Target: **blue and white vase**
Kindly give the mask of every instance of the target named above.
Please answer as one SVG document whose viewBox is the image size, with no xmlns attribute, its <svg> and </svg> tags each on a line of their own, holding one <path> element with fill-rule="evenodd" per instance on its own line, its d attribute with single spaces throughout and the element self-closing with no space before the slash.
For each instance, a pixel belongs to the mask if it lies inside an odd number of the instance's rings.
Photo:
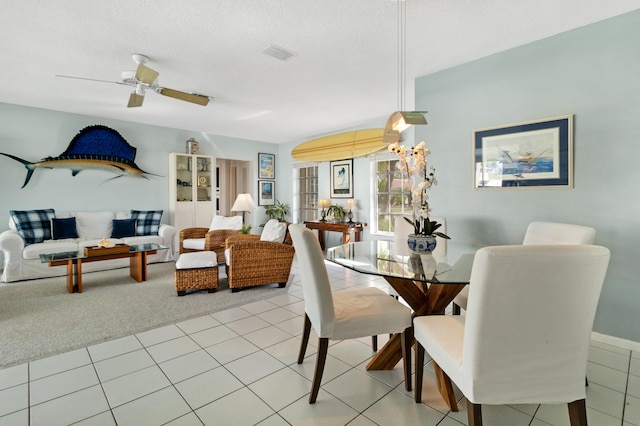
<svg viewBox="0 0 640 426">
<path fill-rule="evenodd" d="M 413 253 L 420 254 L 430 254 L 436 247 L 437 242 L 435 235 L 421 235 L 409 234 L 407 241 L 408 247 Z"/>
</svg>

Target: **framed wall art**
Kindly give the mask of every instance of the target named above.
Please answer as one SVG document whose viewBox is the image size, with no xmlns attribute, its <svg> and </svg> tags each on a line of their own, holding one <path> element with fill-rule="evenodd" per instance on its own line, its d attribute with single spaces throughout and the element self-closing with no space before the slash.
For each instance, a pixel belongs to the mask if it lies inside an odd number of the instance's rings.
<svg viewBox="0 0 640 426">
<path fill-rule="evenodd" d="M 537 187 L 554 188 L 573 188 L 573 160 L 572 152 L 573 140 L 573 115 L 563 116 L 476 130 L 473 133 L 474 155 L 474 189 L 490 189 L 505 188 L 512 189 Z"/>
<path fill-rule="evenodd" d="M 331 178 L 330 185 L 330 198 L 353 198 L 353 159 L 345 159 L 347 160 L 331 161 L 330 164 L 330 174 Z"/>
<path fill-rule="evenodd" d="M 275 179 L 275 154 L 260 153 L 258 154 L 259 174 L 259 179 Z"/>
<path fill-rule="evenodd" d="M 275 205 L 275 181 L 265 180 L 259 180 L 258 183 L 259 188 L 258 191 L 258 206 L 270 206 Z"/>
</svg>

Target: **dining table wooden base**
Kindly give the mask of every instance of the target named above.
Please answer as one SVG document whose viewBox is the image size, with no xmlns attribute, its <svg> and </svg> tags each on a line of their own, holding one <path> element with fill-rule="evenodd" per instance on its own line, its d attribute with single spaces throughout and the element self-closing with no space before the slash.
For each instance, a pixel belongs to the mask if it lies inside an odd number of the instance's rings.
<svg viewBox="0 0 640 426">
<path fill-rule="evenodd" d="M 428 284 L 404 278 L 385 276 L 386 280 L 414 311 L 412 317 L 427 315 L 443 315 L 446 308 L 460 291 L 464 288 L 466 284 Z M 394 334 L 380 350 L 374 356 L 366 366 L 366 370 L 392 370 L 402 359 L 402 334 Z M 456 402 L 452 395 L 452 391 L 448 390 L 442 378 L 438 373 L 439 368 L 434 365 L 439 391 L 451 411 L 458 411 Z"/>
<path fill-rule="evenodd" d="M 429 284 L 425 292 L 422 287 L 426 285 L 420 282 L 417 283 L 412 280 L 403 278 L 386 276 L 385 278 L 398 294 L 398 295 L 404 299 L 414 312 L 412 317 L 427 315 L 432 315 L 443 314 L 446 308 L 466 284 Z M 368 370 L 392 370 L 402 359 L 401 334 L 394 334 L 380 350 L 374 356 L 365 368 Z"/>
<path fill-rule="evenodd" d="M 447 307 L 464 287 L 469 284 L 475 254 L 462 254 L 452 266 L 444 256 L 418 255 L 408 252 L 406 242 L 398 243 L 394 241 L 372 240 L 364 242 L 352 242 L 327 249 L 327 260 L 361 273 L 382 277 L 413 310 L 413 317 L 429 315 L 443 315 Z M 403 358 L 403 345 L 407 346 L 415 343 L 415 338 L 407 339 L 404 343 L 400 334 L 394 334 L 387 342 L 373 357 L 365 368 L 369 370 L 392 370 Z M 458 410 L 454 400 L 436 371 L 439 390 L 452 411 Z M 405 383 L 406 389 L 410 389 L 410 384 Z"/>
</svg>

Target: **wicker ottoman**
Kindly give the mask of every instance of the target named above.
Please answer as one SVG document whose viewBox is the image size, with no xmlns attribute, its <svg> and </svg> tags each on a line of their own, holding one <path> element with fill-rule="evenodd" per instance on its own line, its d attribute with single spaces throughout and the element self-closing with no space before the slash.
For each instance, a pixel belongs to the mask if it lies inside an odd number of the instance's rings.
<svg viewBox="0 0 640 426">
<path fill-rule="evenodd" d="M 218 278 L 217 257 L 215 252 L 211 251 L 198 251 L 200 252 L 181 253 L 176 263 L 174 287 L 177 292 L 178 296 L 184 296 L 186 291 L 195 290 L 208 290 L 209 293 L 216 292 L 218 285 Z"/>
</svg>

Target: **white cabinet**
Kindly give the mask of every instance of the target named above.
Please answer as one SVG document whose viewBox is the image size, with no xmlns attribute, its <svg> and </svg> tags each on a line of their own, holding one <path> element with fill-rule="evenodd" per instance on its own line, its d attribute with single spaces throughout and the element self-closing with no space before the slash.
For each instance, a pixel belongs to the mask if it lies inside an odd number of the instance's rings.
<svg viewBox="0 0 640 426">
<path fill-rule="evenodd" d="M 170 177 L 169 181 L 170 187 L 170 206 L 169 217 L 170 223 L 180 229 L 192 227 L 208 227 L 212 220 L 215 208 L 215 164 L 211 156 L 193 154 L 170 153 Z"/>
</svg>

